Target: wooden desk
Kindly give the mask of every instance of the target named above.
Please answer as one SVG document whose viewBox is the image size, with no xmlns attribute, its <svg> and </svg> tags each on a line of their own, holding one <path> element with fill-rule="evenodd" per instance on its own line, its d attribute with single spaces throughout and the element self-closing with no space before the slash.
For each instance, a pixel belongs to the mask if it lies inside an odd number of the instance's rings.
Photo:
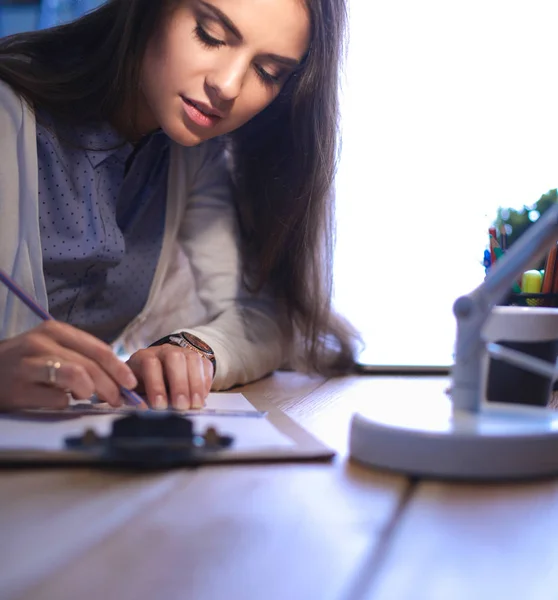
<svg viewBox="0 0 558 600">
<path fill-rule="evenodd" d="M 558 542 L 554 542 L 558 513 L 558 485 L 553 481 L 516 485 L 472 485 L 411 481 L 402 476 L 364 469 L 347 461 L 347 433 L 351 413 L 372 401 L 398 402 L 398 398 L 425 398 L 444 393 L 445 378 L 352 377 L 327 381 L 290 373 L 281 373 L 241 389 L 249 399 L 263 395 L 340 453 L 332 464 L 285 464 L 216 467 L 143 475 L 84 470 L 0 471 L 0 600 L 25 599 L 100 599 L 284 600 L 437 600 L 499 598 L 529 600 L 558 597 Z"/>
</svg>

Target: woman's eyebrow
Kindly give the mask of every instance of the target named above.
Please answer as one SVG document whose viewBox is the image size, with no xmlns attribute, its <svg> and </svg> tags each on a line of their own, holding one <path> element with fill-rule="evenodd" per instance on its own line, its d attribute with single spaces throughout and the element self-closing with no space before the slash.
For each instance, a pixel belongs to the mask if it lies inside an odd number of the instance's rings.
<svg viewBox="0 0 558 600">
<path fill-rule="evenodd" d="M 300 65 L 300 61 L 295 59 L 274 54 L 266 54 L 265 56 L 270 59 L 291 68 L 294 68 Z"/>
<path fill-rule="evenodd" d="M 200 5 L 212 13 L 214 17 L 220 21 L 226 29 L 227 29 L 241 42 L 243 41 L 243 37 L 239 30 L 227 15 L 215 6 L 203 0 L 199 0 Z M 267 58 L 291 68 L 295 68 L 300 64 L 299 60 L 275 54 L 266 54 Z"/>
<path fill-rule="evenodd" d="M 203 0 L 199 0 L 200 4 L 205 8 L 211 12 L 239 41 L 243 41 L 243 37 L 238 29 L 226 14 L 222 12 L 219 8 Z"/>
</svg>

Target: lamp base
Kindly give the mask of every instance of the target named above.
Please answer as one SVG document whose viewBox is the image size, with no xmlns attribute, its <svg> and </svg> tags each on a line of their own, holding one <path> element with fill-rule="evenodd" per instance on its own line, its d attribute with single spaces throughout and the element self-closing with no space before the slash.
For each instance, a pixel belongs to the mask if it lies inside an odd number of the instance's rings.
<svg viewBox="0 0 558 600">
<path fill-rule="evenodd" d="M 545 477 L 558 473 L 558 411 L 532 406 L 495 403 L 485 404 L 478 413 L 460 411 L 452 412 L 451 401 L 437 404 L 425 411 L 416 406 L 403 411 L 398 405 L 384 406 L 374 405 L 368 410 L 354 414 L 351 422 L 349 449 L 351 458 L 363 464 L 418 476 L 448 479 L 506 480 Z"/>
</svg>

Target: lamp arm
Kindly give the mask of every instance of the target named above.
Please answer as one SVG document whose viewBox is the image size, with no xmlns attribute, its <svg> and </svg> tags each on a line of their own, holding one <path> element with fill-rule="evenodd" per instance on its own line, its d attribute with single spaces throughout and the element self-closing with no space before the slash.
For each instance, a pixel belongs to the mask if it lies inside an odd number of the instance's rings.
<svg viewBox="0 0 558 600">
<path fill-rule="evenodd" d="M 457 322 L 454 365 L 452 369 L 451 397 L 454 410 L 466 410 L 477 413 L 480 408 L 481 394 L 480 383 L 481 359 L 484 347 L 484 342 L 481 336 L 481 330 L 494 305 L 508 294 L 516 277 L 536 261 L 542 258 L 558 237 L 558 203 L 550 209 L 511 246 L 504 256 L 493 265 L 484 281 L 468 295 L 462 296 L 455 301 L 453 309 Z"/>
</svg>

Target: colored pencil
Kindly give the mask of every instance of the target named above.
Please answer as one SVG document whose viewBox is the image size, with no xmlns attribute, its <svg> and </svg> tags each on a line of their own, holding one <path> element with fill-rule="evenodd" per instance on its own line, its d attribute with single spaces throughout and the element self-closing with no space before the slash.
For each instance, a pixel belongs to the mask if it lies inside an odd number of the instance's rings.
<svg viewBox="0 0 558 600">
<path fill-rule="evenodd" d="M 491 263 L 494 264 L 497 258 L 497 255 L 495 249 L 500 247 L 497 238 L 496 227 L 490 227 L 488 231 L 489 233 L 489 245 L 491 256 Z"/>
<path fill-rule="evenodd" d="M 543 294 L 549 294 L 554 293 L 555 287 L 555 281 L 557 273 L 556 262 L 557 264 L 558 244 L 555 244 L 548 253 L 545 264 L 544 274 L 541 292 Z M 543 299 L 543 306 L 551 306 L 552 302 Z"/>
<path fill-rule="evenodd" d="M 507 249 L 507 233 L 505 225 L 502 224 L 500 227 L 500 247 L 504 253 Z"/>
</svg>

